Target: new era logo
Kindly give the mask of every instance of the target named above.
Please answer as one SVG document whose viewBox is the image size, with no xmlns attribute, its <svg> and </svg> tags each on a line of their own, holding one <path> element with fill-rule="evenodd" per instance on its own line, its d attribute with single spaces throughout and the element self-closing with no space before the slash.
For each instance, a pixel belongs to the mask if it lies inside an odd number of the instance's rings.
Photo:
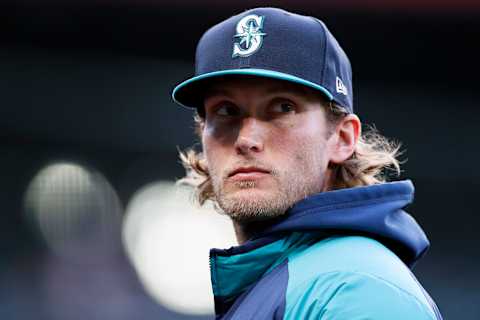
<svg viewBox="0 0 480 320">
<path fill-rule="evenodd" d="M 348 91 L 346 87 L 342 81 L 339 77 L 336 77 L 336 91 L 339 93 L 341 93 L 347 96 L 348 95 Z"/>
</svg>

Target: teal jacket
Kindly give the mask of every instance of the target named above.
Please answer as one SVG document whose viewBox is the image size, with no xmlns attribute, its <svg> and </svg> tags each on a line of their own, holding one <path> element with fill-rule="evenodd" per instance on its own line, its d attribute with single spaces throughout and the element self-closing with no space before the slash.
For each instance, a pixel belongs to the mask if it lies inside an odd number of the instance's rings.
<svg viewBox="0 0 480 320">
<path fill-rule="evenodd" d="M 312 196 L 298 203 L 282 217 L 273 222 L 270 226 L 242 245 L 225 250 L 212 249 L 210 253 L 211 274 L 217 319 L 279 319 L 370 320 L 385 319 L 394 320 L 416 319 L 420 320 L 441 319 L 438 308 L 409 269 L 427 250 L 429 243 L 425 235 L 414 219 L 401 209 L 413 200 L 413 186 L 410 181 L 392 183 L 327 192 Z"/>
</svg>

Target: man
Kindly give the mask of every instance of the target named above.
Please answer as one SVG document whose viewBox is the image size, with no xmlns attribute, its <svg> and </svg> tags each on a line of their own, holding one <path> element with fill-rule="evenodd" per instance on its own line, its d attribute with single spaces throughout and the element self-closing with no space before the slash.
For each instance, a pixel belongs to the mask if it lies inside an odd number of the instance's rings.
<svg viewBox="0 0 480 320">
<path fill-rule="evenodd" d="M 409 269 L 425 252 L 429 244 L 425 234 L 411 216 L 401 209 L 413 200 L 413 187 L 410 181 L 385 182 L 385 169 L 391 167 L 399 171 L 399 163 L 396 158 L 398 148 L 377 133 L 362 134 L 360 120 L 353 112 L 350 62 L 345 53 L 323 23 L 315 18 L 298 15 L 274 8 L 257 8 L 232 17 L 209 29 L 198 43 L 196 55 L 196 76 L 176 86 L 172 98 L 181 105 L 197 109 L 197 130 L 201 138 L 203 153 L 192 151 L 180 155 L 187 169 L 187 176 L 183 181 L 195 186 L 199 203 L 212 200 L 220 211 L 231 218 L 240 245 L 226 250 L 212 249 L 210 254 L 211 274 L 217 319 L 441 319 L 438 309 Z"/>
</svg>

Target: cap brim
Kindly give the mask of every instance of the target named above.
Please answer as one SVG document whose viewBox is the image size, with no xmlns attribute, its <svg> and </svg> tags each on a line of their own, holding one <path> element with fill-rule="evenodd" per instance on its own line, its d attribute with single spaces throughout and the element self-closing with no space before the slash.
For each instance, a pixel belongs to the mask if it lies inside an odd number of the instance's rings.
<svg viewBox="0 0 480 320">
<path fill-rule="evenodd" d="M 172 93 L 172 97 L 175 102 L 180 105 L 189 108 L 198 108 L 203 102 L 204 86 L 207 80 L 223 76 L 237 75 L 256 76 L 282 80 L 306 86 L 318 90 L 324 94 L 327 99 L 333 100 L 333 95 L 324 87 L 312 82 L 289 74 L 263 69 L 257 69 L 250 68 L 246 69 L 232 69 L 212 72 L 193 77 L 184 81 L 175 87 Z"/>
</svg>

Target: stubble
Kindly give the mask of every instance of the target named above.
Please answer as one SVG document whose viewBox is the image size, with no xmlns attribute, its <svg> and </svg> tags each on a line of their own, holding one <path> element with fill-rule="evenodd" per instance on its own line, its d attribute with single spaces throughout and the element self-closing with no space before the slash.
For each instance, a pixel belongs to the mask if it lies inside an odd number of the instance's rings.
<svg viewBox="0 0 480 320">
<path fill-rule="evenodd" d="M 249 180 L 237 182 L 227 182 L 228 177 L 213 170 L 211 173 L 212 182 L 218 206 L 221 210 L 220 212 L 229 216 L 232 220 L 240 223 L 265 220 L 281 216 L 296 203 L 301 200 L 314 193 L 320 192 L 323 184 L 322 180 L 318 173 L 319 168 L 315 168 L 321 165 L 321 161 L 318 154 L 312 150 L 312 147 L 302 143 L 297 153 L 293 157 L 288 166 L 284 168 L 273 168 L 257 161 L 249 161 L 246 165 L 266 168 L 270 171 L 271 187 L 266 190 L 260 188 L 261 181 Z M 224 170 L 224 172 L 229 172 L 229 170 Z"/>
</svg>

